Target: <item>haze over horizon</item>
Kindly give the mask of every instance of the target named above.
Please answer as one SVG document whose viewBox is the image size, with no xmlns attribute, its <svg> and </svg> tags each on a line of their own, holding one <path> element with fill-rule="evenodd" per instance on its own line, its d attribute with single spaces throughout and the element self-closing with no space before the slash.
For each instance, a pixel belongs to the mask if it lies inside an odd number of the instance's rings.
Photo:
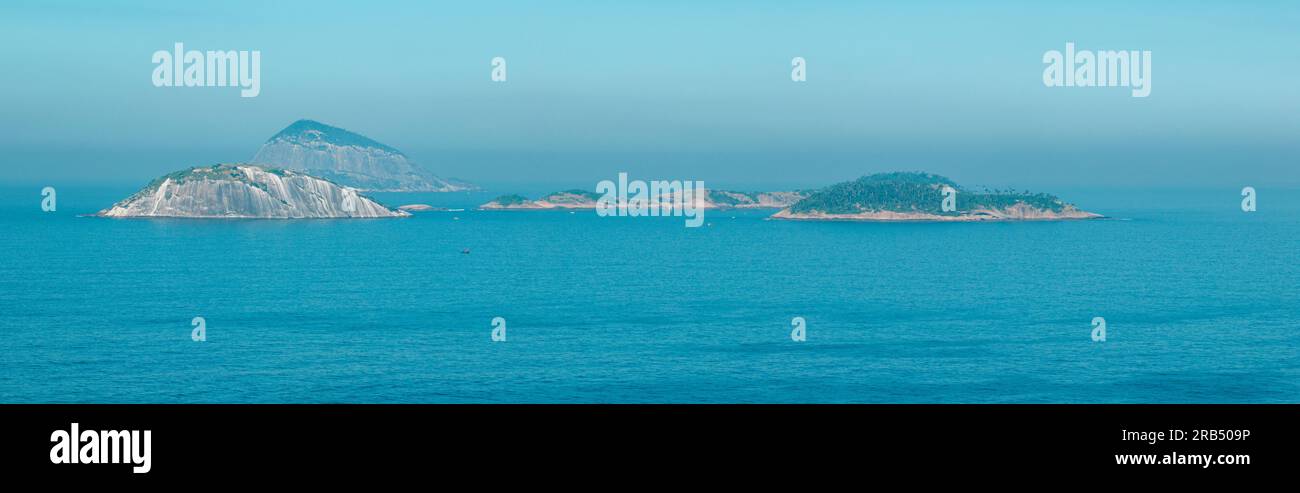
<svg viewBox="0 0 1300 493">
<path fill-rule="evenodd" d="M 311 10 L 253 2 L 153 7 L 134 2 L 17 2 L 0 5 L 0 65 L 9 70 L 0 81 L 0 143 L 6 150 L 0 185 L 50 183 L 136 185 L 160 174 L 196 165 L 249 160 L 264 141 L 297 119 L 309 118 L 353 131 L 397 148 L 440 175 L 492 186 L 589 184 L 624 171 L 644 179 L 698 179 L 728 187 L 816 187 L 879 171 L 922 170 L 948 176 L 963 184 L 1033 187 L 1089 186 L 1290 187 L 1300 185 L 1300 94 L 1299 5 L 1203 5 L 1182 14 L 1173 6 L 1096 2 L 1085 5 L 934 2 L 863 6 L 820 1 L 788 7 L 742 3 L 634 2 L 620 4 L 483 2 L 468 6 L 379 1 L 362 7 L 324 1 Z M 1148 98 L 1131 98 L 1126 88 L 1048 88 L 1041 81 L 1043 52 L 1063 49 L 1066 41 L 1093 50 L 1150 50 L 1153 54 L 1153 90 Z M 193 50 L 260 50 L 261 95 L 242 99 L 235 88 L 152 86 L 150 54 L 179 42 Z M 805 57 L 808 82 L 790 82 L 790 58 Z M 490 82 L 491 58 L 508 60 L 508 82 Z"/>
</svg>

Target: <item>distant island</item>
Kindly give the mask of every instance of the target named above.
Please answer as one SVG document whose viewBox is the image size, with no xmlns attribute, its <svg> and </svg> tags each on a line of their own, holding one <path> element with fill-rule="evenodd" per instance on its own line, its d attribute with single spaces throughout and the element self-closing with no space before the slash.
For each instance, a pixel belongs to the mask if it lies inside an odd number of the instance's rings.
<svg viewBox="0 0 1300 493">
<path fill-rule="evenodd" d="M 407 204 L 397 207 L 397 210 L 417 212 L 440 211 L 446 211 L 450 209 L 443 207 L 437 207 L 426 204 Z"/>
<path fill-rule="evenodd" d="M 315 121 L 303 119 L 295 122 L 271 137 L 256 153 L 250 163 L 276 168 L 300 171 L 360 190 L 387 192 L 446 192 L 476 190 L 476 186 L 455 180 L 440 178 L 427 169 L 410 161 L 405 154 L 395 148 L 350 131 Z"/>
<path fill-rule="evenodd" d="M 779 209 L 791 206 L 806 197 L 806 192 L 741 192 L 705 189 L 703 194 L 692 197 L 698 209 Z M 554 193 L 532 200 L 517 194 L 503 195 L 479 207 L 485 210 L 528 210 L 551 209 L 595 209 L 602 194 L 583 190 L 574 189 Z M 673 202 L 676 197 L 671 193 L 658 197 L 659 202 Z"/>
<path fill-rule="evenodd" d="M 131 196 L 99 212 L 97 216 L 119 218 L 146 217 L 208 218 L 381 218 L 410 216 L 408 212 L 391 210 L 368 198 L 358 194 L 356 189 L 341 186 L 326 180 L 289 170 L 267 168 L 246 164 L 219 164 L 178 171 L 156 179 Z"/>
<path fill-rule="evenodd" d="M 1083 211 L 1051 194 L 1010 191 L 976 191 L 964 189 L 946 177 L 922 172 L 892 172 L 875 174 L 829 186 L 774 214 L 770 219 L 809 220 L 899 221 L 1004 221 L 1085 219 L 1102 218 L 1099 214 Z M 955 190 L 955 209 L 950 211 L 943 210 L 944 188 Z"/>
<path fill-rule="evenodd" d="M 539 209 L 595 209 L 597 200 L 602 196 L 594 192 L 573 189 L 554 193 L 532 200 L 517 194 L 509 194 L 500 196 L 484 204 L 480 205 L 479 209 L 490 210 L 500 210 L 509 209 L 516 210 Z"/>
<path fill-rule="evenodd" d="M 1091 219 L 1103 216 L 1085 211 L 1050 194 L 1008 190 L 967 190 L 944 176 L 921 172 L 892 172 L 874 174 L 814 191 L 764 192 L 741 192 L 705 189 L 691 197 L 694 209 L 780 209 L 768 219 L 789 220 L 893 221 L 1014 221 Z M 370 218 L 411 216 L 411 212 L 449 210 L 424 204 L 408 204 L 392 210 L 359 193 L 358 189 L 296 171 L 245 164 L 219 164 L 179 171 L 157 178 L 135 194 L 96 214 L 105 217 L 274 218 Z M 617 204 L 601 193 L 571 189 L 532 199 L 516 194 L 502 195 L 480 206 L 482 210 L 596 209 L 601 200 Z M 680 190 L 649 199 L 659 203 L 681 203 Z"/>
<path fill-rule="evenodd" d="M 1083 211 L 1053 195 L 1009 190 L 969 190 L 942 176 L 921 172 L 891 172 L 874 174 L 814 191 L 766 192 L 739 192 L 708 189 L 693 198 L 698 209 L 780 209 L 770 219 L 801 220 L 890 221 L 1001 221 L 1086 219 L 1101 218 L 1099 214 Z M 602 194 L 573 188 L 532 199 L 516 194 L 502 195 L 479 207 L 484 210 L 596 209 Z M 945 188 L 953 190 L 952 210 L 944 211 Z M 672 202 L 676 197 L 671 193 L 656 198 L 660 202 Z"/>
</svg>

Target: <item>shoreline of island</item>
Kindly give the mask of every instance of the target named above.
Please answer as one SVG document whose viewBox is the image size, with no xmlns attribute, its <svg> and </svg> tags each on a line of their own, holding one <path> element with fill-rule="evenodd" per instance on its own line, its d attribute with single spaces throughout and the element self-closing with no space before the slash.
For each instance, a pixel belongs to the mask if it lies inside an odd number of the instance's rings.
<svg viewBox="0 0 1300 493">
<path fill-rule="evenodd" d="M 786 208 L 765 219 L 769 220 L 803 221 L 896 223 L 911 222 L 915 223 L 930 222 L 988 222 L 1065 221 L 1105 219 L 1106 216 L 1076 209 L 1070 210 L 1063 213 L 1045 212 L 1030 214 L 1016 214 L 1005 211 L 983 210 L 971 211 L 954 215 L 944 215 L 887 211 L 866 212 L 854 214 L 829 214 L 817 212 L 803 213 L 792 213 Z"/>
</svg>

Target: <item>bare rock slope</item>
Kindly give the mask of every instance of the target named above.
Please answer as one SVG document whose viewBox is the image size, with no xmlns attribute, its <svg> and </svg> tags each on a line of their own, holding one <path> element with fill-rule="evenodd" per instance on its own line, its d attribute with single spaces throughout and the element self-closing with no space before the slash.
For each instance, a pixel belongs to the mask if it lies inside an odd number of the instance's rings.
<svg viewBox="0 0 1300 493">
<path fill-rule="evenodd" d="M 376 218 L 409 216 L 407 212 L 391 210 L 360 194 L 353 188 L 340 186 L 327 180 L 288 170 L 269 169 L 245 164 L 221 164 L 184 170 L 158 178 L 136 193 L 97 214 L 104 217 L 265 218 Z"/>
<path fill-rule="evenodd" d="M 473 185 L 439 177 L 429 170 L 413 162 L 399 150 L 350 131 L 311 120 L 299 120 L 279 132 L 263 144 L 252 159 L 252 163 L 275 168 L 301 171 L 361 190 L 407 192 L 449 192 L 477 189 Z"/>
</svg>

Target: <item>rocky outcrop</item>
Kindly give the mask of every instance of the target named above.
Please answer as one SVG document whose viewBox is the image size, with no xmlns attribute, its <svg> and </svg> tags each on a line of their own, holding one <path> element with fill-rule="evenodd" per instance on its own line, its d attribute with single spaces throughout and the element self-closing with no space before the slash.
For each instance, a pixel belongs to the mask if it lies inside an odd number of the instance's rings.
<svg viewBox="0 0 1300 493">
<path fill-rule="evenodd" d="M 691 194 L 695 200 L 697 208 L 710 209 L 779 209 L 791 206 L 806 197 L 806 193 L 797 191 L 777 192 L 741 192 L 722 190 L 704 189 L 705 193 L 701 194 L 697 191 Z M 669 193 L 659 197 L 659 202 L 674 202 L 678 195 L 682 195 L 682 201 L 686 199 L 686 193 Z"/>
<path fill-rule="evenodd" d="M 756 192 L 752 193 L 705 189 L 703 194 L 694 191 L 689 198 L 695 204 L 697 209 L 778 209 L 792 205 L 807 196 L 801 192 Z M 533 200 L 514 194 L 501 196 L 479 207 L 483 209 L 494 210 L 504 209 L 515 210 L 546 209 L 595 209 L 602 194 L 580 190 L 569 190 L 555 193 Z M 685 193 L 670 193 L 659 196 L 657 203 L 672 203 L 676 200 L 688 200 Z M 611 203 L 616 203 L 616 198 L 611 197 Z"/>
<path fill-rule="evenodd" d="M 329 181 L 293 171 L 270 169 L 244 164 L 223 164 L 180 171 L 157 179 L 141 190 L 96 215 L 104 217 L 258 218 L 380 218 L 409 216 L 407 212 L 391 210 L 360 194 L 356 189 L 340 186 Z"/>
</svg>

